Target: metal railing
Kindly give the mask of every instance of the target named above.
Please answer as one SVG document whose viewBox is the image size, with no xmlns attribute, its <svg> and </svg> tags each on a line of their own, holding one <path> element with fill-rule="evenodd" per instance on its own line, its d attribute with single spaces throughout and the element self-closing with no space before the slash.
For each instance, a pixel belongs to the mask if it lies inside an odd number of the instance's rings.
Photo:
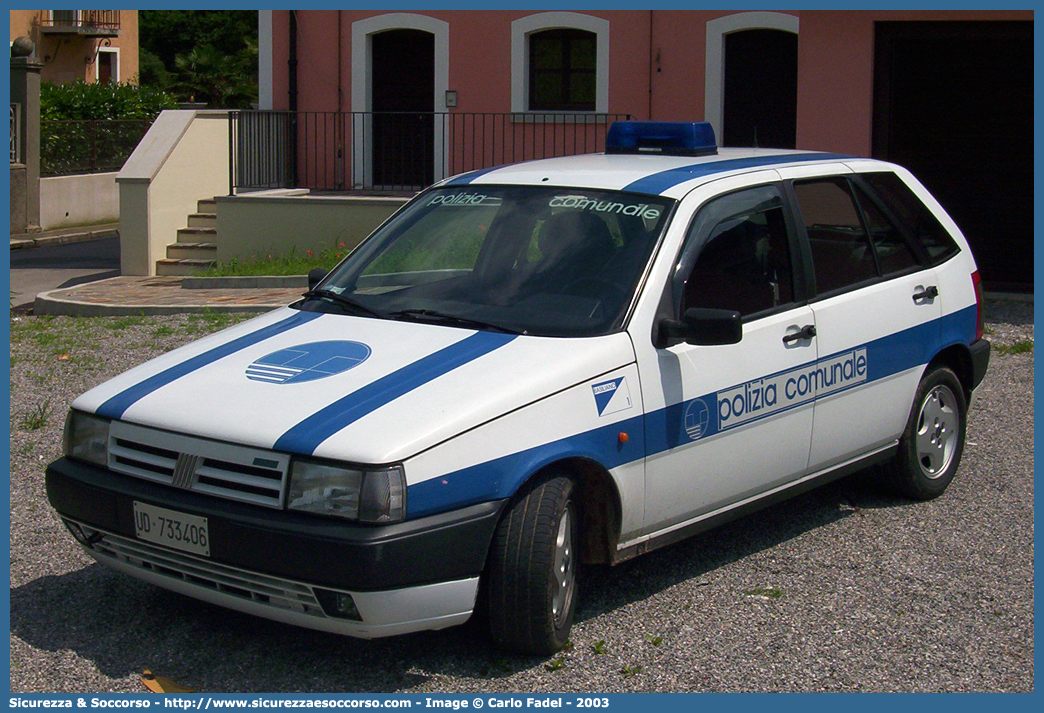
<svg viewBox="0 0 1044 713">
<path fill-rule="evenodd" d="M 230 193 L 278 188 L 344 191 L 415 191 L 445 177 L 469 171 L 528 160 L 603 151 L 607 127 L 614 121 L 632 119 L 628 114 L 559 113 L 325 112 L 233 111 L 229 118 Z"/>
<path fill-rule="evenodd" d="M 115 120 L 105 120 L 54 120 L 42 121 L 40 131 L 41 141 L 40 170 L 42 176 L 112 171 L 120 170 L 152 124 L 152 119 Z"/>
<path fill-rule="evenodd" d="M 45 28 L 54 28 L 120 30 L 120 10 L 52 10 L 41 19 L 41 26 Z"/>
</svg>

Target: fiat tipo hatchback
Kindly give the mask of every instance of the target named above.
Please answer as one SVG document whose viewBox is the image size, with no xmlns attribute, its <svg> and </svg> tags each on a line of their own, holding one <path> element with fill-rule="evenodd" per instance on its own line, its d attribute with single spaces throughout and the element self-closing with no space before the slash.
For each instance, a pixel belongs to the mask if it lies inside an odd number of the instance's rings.
<svg viewBox="0 0 1044 713">
<path fill-rule="evenodd" d="M 988 366 L 979 277 L 966 241 L 952 220 L 910 172 L 882 161 L 803 151 L 716 148 L 710 125 L 630 122 L 611 126 L 605 154 L 543 160 L 461 174 L 420 193 L 295 303 L 159 357 L 77 398 L 67 420 L 64 457 L 47 468 L 48 498 L 86 552 L 105 565 L 168 589 L 270 619 L 363 638 L 460 625 L 484 598 L 494 640 L 513 650 L 548 654 L 565 645 L 579 597 L 575 574 L 582 563 L 617 563 L 872 463 L 899 493 L 922 500 L 943 494 L 961 462 L 969 400 Z"/>
</svg>

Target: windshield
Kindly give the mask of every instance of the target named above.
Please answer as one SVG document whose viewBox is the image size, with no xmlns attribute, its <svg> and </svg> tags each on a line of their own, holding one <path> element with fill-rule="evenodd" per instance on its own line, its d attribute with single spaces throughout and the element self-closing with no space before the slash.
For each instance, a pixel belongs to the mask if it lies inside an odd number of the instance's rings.
<svg viewBox="0 0 1044 713">
<path fill-rule="evenodd" d="M 627 193 L 543 187 L 469 186 L 429 190 L 348 257 L 300 307 L 304 309 L 351 309 L 356 314 L 393 319 L 405 319 L 546 336 L 595 336 L 620 329 L 638 283 L 673 203 L 671 199 Z"/>
</svg>

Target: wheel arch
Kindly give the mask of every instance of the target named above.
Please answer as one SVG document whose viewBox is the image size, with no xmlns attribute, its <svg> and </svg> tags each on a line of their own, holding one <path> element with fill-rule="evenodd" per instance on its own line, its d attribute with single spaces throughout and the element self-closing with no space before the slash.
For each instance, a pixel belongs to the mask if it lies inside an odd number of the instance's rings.
<svg viewBox="0 0 1044 713">
<path fill-rule="evenodd" d="M 574 455 L 560 458 L 541 465 L 522 481 L 511 497 L 511 503 L 523 497 L 539 482 L 557 475 L 564 475 L 572 480 L 575 487 L 573 501 L 578 511 L 581 543 L 580 548 L 581 561 L 588 564 L 607 564 L 612 562 L 612 556 L 619 538 L 622 512 L 621 496 L 612 475 L 604 465 L 589 457 Z"/>
<path fill-rule="evenodd" d="M 949 367 L 956 375 L 963 389 L 965 401 L 969 402 L 973 389 L 973 369 L 971 355 L 967 346 L 961 343 L 957 343 L 944 348 L 933 357 L 926 367 L 922 376 L 927 374 L 933 369 L 939 366 Z"/>
</svg>

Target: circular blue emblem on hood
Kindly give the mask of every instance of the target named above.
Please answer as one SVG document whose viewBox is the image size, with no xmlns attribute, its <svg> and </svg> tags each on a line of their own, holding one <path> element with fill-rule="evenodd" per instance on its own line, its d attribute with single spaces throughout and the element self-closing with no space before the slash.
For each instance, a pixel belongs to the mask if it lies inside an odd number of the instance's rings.
<svg viewBox="0 0 1044 713">
<path fill-rule="evenodd" d="M 339 374 L 355 367 L 367 359 L 372 351 L 367 345 L 352 341 L 323 341 L 303 344 L 282 349 L 259 358 L 246 368 L 246 377 L 252 380 L 274 383 L 300 383 L 320 379 Z"/>
</svg>

